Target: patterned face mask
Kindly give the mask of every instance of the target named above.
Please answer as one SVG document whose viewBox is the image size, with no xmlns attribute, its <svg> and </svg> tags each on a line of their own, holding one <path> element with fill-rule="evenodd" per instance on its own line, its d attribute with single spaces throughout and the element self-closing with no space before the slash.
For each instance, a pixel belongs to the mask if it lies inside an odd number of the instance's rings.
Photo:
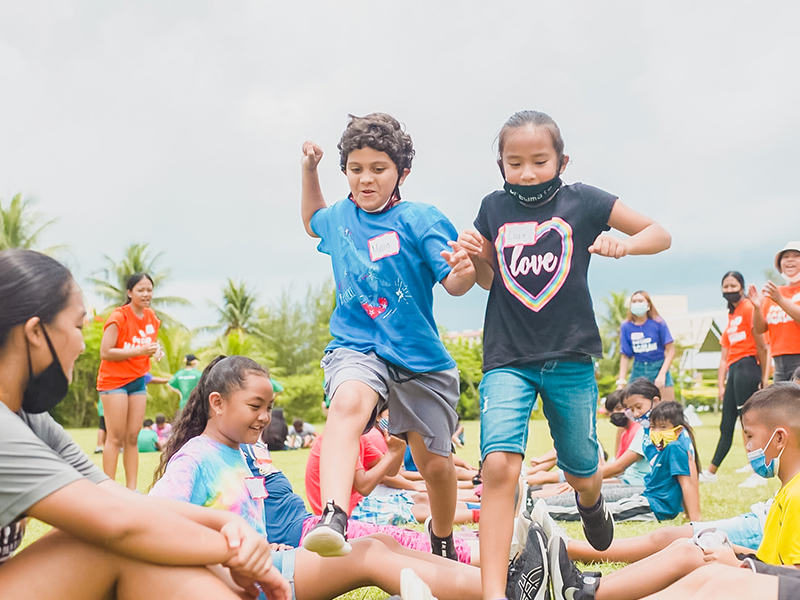
<svg viewBox="0 0 800 600">
<path fill-rule="evenodd" d="M 681 426 L 676 426 L 671 429 L 661 430 L 650 430 L 650 437 L 653 444 L 659 451 L 666 447 L 668 444 L 677 440 L 683 427 Z"/>
</svg>

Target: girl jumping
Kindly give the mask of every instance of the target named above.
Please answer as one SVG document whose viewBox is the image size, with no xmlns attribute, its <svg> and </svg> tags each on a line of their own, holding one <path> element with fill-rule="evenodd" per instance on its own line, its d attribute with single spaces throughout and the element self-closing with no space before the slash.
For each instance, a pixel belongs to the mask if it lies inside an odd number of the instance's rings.
<svg viewBox="0 0 800 600">
<path fill-rule="evenodd" d="M 484 483 L 481 546 L 484 599 L 502 598 L 505 591 L 506 558 L 511 541 L 515 491 L 526 446 L 530 414 L 537 395 L 541 396 L 558 457 L 558 464 L 574 489 L 586 537 L 596 548 L 606 548 L 613 540 L 613 520 L 605 509 L 600 489 L 603 475 L 598 472 L 598 448 L 595 410 L 598 394 L 592 357 L 600 357 L 602 348 L 587 284 L 587 271 L 591 254 L 619 258 L 629 254 L 655 254 L 670 247 L 670 235 L 652 220 L 628 208 L 613 195 L 584 184 L 564 185 L 560 178 L 569 161 L 558 126 L 548 115 L 531 110 L 514 114 L 499 132 L 498 165 L 505 181 L 503 189 L 485 196 L 474 224 L 477 231 L 465 231 L 458 240 L 474 261 L 478 285 L 490 291 L 484 327 L 484 375 L 481 385 L 481 448 Z M 611 226 L 629 236 L 623 239 L 605 234 Z"/>
</svg>

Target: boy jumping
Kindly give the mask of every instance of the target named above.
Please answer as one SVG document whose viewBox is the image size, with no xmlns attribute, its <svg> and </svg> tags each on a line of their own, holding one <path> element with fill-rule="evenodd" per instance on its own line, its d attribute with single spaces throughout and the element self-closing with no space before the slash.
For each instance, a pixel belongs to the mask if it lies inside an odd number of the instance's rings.
<svg viewBox="0 0 800 600">
<path fill-rule="evenodd" d="M 458 492 L 450 442 L 458 421 L 455 409 L 459 396 L 459 378 L 455 363 L 442 344 L 432 313 L 433 287 L 439 281 L 452 296 L 464 295 L 476 281 L 472 262 L 456 241 L 458 232 L 441 212 L 429 205 L 401 201 L 399 189 L 409 173 L 414 153 L 411 139 L 397 120 L 386 114 L 376 113 L 361 117 L 351 117 L 339 143 L 341 169 L 347 177 L 351 194 L 328 208 L 320 188 L 317 167 L 324 152 L 313 142 L 304 143 L 302 162 L 302 219 L 308 235 L 321 239 L 317 250 L 331 257 L 338 299 L 330 323 L 332 340 L 321 363 L 325 373 L 325 393 L 332 398 L 320 458 L 321 499 L 327 499 L 319 524 L 304 538 L 303 546 L 324 556 L 340 556 L 351 551 L 346 536 L 347 513 L 359 448 L 359 436 L 369 428 L 377 413 L 388 405 L 390 411 L 389 434 L 405 439 L 428 486 L 432 516 L 429 532 L 434 553 L 456 559 L 451 530 Z"/>
</svg>

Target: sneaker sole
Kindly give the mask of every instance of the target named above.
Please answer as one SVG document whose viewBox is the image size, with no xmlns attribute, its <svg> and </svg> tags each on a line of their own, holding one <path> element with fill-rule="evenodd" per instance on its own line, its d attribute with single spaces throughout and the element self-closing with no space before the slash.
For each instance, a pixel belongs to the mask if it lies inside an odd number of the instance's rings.
<svg viewBox="0 0 800 600">
<path fill-rule="evenodd" d="M 553 537 L 548 542 L 547 554 L 551 569 L 550 576 L 553 589 L 553 600 L 567 600 L 563 594 L 564 582 L 560 567 L 560 547 L 559 538 Z"/>
<path fill-rule="evenodd" d="M 331 528 L 326 526 L 315 528 L 306 535 L 302 543 L 302 547 L 323 557 L 335 557 L 347 555 L 352 551 L 352 547 L 343 536 Z"/>
</svg>

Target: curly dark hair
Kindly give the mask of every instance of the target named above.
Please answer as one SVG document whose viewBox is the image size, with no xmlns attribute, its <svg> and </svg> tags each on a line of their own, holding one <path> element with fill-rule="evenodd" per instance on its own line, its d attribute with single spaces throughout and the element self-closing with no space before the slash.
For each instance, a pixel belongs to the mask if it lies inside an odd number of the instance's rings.
<svg viewBox="0 0 800 600">
<path fill-rule="evenodd" d="M 366 147 L 386 153 L 394 163 L 398 171 L 398 175 L 402 176 L 404 169 L 410 169 L 415 153 L 410 135 L 404 131 L 403 125 L 393 117 L 385 113 L 372 113 L 363 117 L 358 117 L 350 114 L 348 124 L 337 146 L 340 152 L 340 165 L 343 172 L 345 171 L 348 157 L 352 151 Z"/>
<path fill-rule="evenodd" d="M 153 484 L 164 475 L 169 460 L 190 439 L 199 435 L 204 431 L 209 417 L 209 395 L 214 391 L 224 396 L 243 387 L 247 376 L 253 374 L 269 378 L 269 371 L 248 357 L 239 356 L 226 356 L 220 355 L 209 363 L 191 394 L 185 406 L 180 412 L 173 424 L 172 432 L 162 453 L 159 465 L 154 474 Z"/>
</svg>

